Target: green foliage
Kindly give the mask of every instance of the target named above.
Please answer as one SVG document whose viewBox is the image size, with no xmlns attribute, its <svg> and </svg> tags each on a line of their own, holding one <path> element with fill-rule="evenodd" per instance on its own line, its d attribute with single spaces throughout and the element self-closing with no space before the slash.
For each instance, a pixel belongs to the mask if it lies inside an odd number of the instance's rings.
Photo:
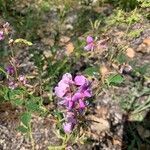
<svg viewBox="0 0 150 150">
<path fill-rule="evenodd" d="M 22 133 L 24 134 L 28 132 L 28 128 L 24 127 L 26 126 L 20 125 L 17 129 Z"/>
<path fill-rule="evenodd" d="M 128 34 L 128 36 L 132 38 L 136 38 L 140 36 L 141 32 L 144 30 L 142 29 L 138 29 L 134 30 L 131 30 Z"/>
<path fill-rule="evenodd" d="M 141 4 L 139 5 L 143 8 L 149 8 L 150 6 L 150 1 L 148 0 L 136 0 Z"/>
<path fill-rule="evenodd" d="M 93 67 L 89 67 L 84 70 L 84 73 L 87 75 L 92 77 L 100 75 L 99 74 L 99 68 L 95 66 Z"/>
<path fill-rule="evenodd" d="M 21 117 L 21 121 L 25 127 L 29 127 L 29 126 L 31 119 L 31 113 L 27 112 L 23 113 Z"/>
<path fill-rule="evenodd" d="M 109 76 L 106 80 L 107 85 L 117 85 L 121 84 L 124 80 L 124 79 L 121 75 L 117 74 L 113 74 Z"/>
<path fill-rule="evenodd" d="M 135 9 L 139 4 L 137 0 L 108 0 L 106 1 L 114 5 L 115 6 L 121 7 L 120 8 L 125 10 L 128 11 Z"/>
<path fill-rule="evenodd" d="M 128 25 L 130 28 L 130 25 L 135 24 L 133 23 L 141 21 L 141 14 L 137 12 L 137 9 L 132 10 L 134 11 L 128 12 L 124 12 L 124 11 L 120 9 L 116 9 L 112 14 L 111 16 L 106 19 L 107 26 L 111 26 L 118 25 L 116 26 L 121 25 L 125 25 L 123 26 Z"/>
<path fill-rule="evenodd" d="M 127 62 L 127 58 L 125 54 L 121 52 L 120 52 L 118 56 L 116 58 L 117 62 L 120 64 L 126 63 Z"/>
<path fill-rule="evenodd" d="M 99 34 L 102 31 L 107 31 L 109 27 L 113 26 L 113 28 L 121 26 L 125 27 L 127 37 L 134 38 L 138 37 L 143 30 L 143 29 L 135 30 L 129 30 L 131 26 L 138 22 L 142 22 L 141 16 L 143 15 L 138 8 L 143 7 L 140 9 L 149 7 L 149 0 L 107 0 L 113 3 L 117 7 L 113 9 L 110 15 L 106 16 L 105 12 L 98 13 L 93 9 L 85 8 L 85 5 L 91 6 L 92 1 L 87 1 L 85 0 L 84 7 L 80 9 L 77 13 L 78 17 L 71 35 L 72 36 L 74 31 L 75 35 L 71 40 L 78 35 L 82 37 L 84 33 L 93 36 L 97 35 L 97 37 L 104 38 L 100 35 L 105 35 L 105 33 Z M 75 44 L 76 47 L 72 55 L 67 57 L 63 54 L 58 58 L 58 49 L 61 49 L 57 45 L 57 37 L 55 37 L 55 45 L 52 47 L 45 47 L 53 54 L 49 58 L 45 57 L 43 53 L 43 49 L 41 50 L 31 47 L 30 51 L 33 55 L 32 60 L 38 68 L 38 76 L 34 77 L 38 79 L 42 90 L 42 92 L 47 91 L 51 94 L 50 99 L 54 102 L 53 95 L 53 89 L 57 82 L 64 73 L 68 72 L 77 73 L 73 70 L 79 68 L 78 63 L 82 64 L 82 60 L 85 61 L 87 68 L 82 70 L 79 69 L 80 74 L 82 72 L 90 77 L 100 77 L 99 72 L 99 67 L 96 66 L 97 62 L 90 65 L 91 61 L 85 53 L 84 54 L 83 47 L 86 45 L 85 38 L 84 41 L 78 40 Z M 48 0 L 44 0 L 40 2 L 38 7 L 28 7 L 25 12 L 19 12 L 14 9 L 12 11 L 9 6 L 13 6 L 13 0 L 9 1 L 11 2 L 9 5 L 8 0 L 0 0 L 0 9 L 2 13 L 14 26 L 18 34 L 28 39 L 39 40 L 37 35 L 37 31 L 38 27 L 42 24 L 42 15 L 45 13 L 49 13 L 50 9 L 57 8 L 59 19 L 58 24 L 63 22 L 68 12 L 74 7 L 78 6 L 78 1 L 70 0 L 53 0 L 55 1 Z M 21 123 L 18 130 L 25 134 L 29 135 L 32 140 L 32 135 L 31 124 L 32 114 L 37 113 L 41 115 L 47 111 L 43 104 L 43 100 L 41 96 L 37 96 L 37 93 L 28 92 L 28 88 L 25 87 L 17 88 L 13 90 L 4 85 L 5 86 L 0 87 L 0 101 L 5 102 L 9 102 L 15 106 L 23 108 L 24 112 L 20 118 Z M 123 110 L 132 112 L 131 114 L 140 121 L 142 117 L 140 113 L 150 108 L 150 98 L 146 99 L 142 104 L 136 101 L 137 96 L 138 98 L 143 95 L 148 95 L 150 91 L 148 89 L 144 89 L 139 95 L 137 94 L 129 93 L 128 97 L 123 97 L 120 103 Z M 73 138 L 72 143 L 76 143 L 78 141 L 82 141 L 79 136 L 77 132 L 69 136 L 64 134 L 62 127 L 63 119 L 63 113 L 57 110 L 53 110 L 52 116 L 54 116 L 56 123 L 56 135 L 63 141 L 61 146 L 50 146 L 49 149 L 65 149 L 67 145 L 69 140 Z M 112 56 L 111 58 L 119 64 L 123 64 L 128 62 L 126 55 L 121 51 L 125 48 L 123 44 L 118 53 L 116 46 L 114 49 L 109 49 Z M 122 75 L 115 73 L 106 78 L 105 83 L 109 86 L 118 86 L 123 83 L 124 79 Z M 148 66 L 144 65 L 146 66 L 135 67 L 133 73 L 136 76 L 146 79 L 145 75 L 148 71 Z M 28 46 L 34 45 L 26 39 L 19 38 L 13 41 L 17 44 L 24 44 Z M 133 139 L 131 147 L 136 143 L 136 139 Z M 0 69 L 3 74 L 8 75 L 5 71 Z M 43 66 L 46 64 L 47 69 L 43 69 Z M 60 30 L 56 24 L 56 30 Z M 105 63 L 110 63 L 109 60 L 105 58 L 108 62 Z M 4 47 L 6 47 L 4 42 Z"/>
<path fill-rule="evenodd" d="M 121 99 L 120 103 L 122 108 L 128 112 L 130 111 L 133 116 L 132 116 L 133 118 L 135 114 L 136 119 L 138 119 L 137 116 L 138 118 L 137 114 L 139 114 L 144 111 L 149 109 L 150 105 L 150 96 L 146 101 L 145 99 L 141 105 L 141 103 L 138 99 L 142 97 L 144 95 L 149 95 L 150 93 L 150 89 L 146 87 L 142 87 L 142 89 L 138 84 L 136 88 L 132 88 L 130 92 L 129 92 L 127 96 L 121 98 Z"/>
</svg>

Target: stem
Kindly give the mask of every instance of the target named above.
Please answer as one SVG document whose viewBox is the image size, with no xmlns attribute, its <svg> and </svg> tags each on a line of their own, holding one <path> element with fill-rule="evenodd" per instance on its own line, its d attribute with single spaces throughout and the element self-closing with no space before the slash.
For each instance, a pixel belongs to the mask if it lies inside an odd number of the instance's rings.
<svg viewBox="0 0 150 150">
<path fill-rule="evenodd" d="M 16 63 L 11 62 L 13 63 L 10 64 L 14 67 L 16 79 L 18 78 L 17 67 L 16 68 Z M 11 56 L 15 61 L 15 55 L 13 50 L 10 45 Z"/>
<path fill-rule="evenodd" d="M 35 150 L 35 146 L 34 139 L 32 133 L 31 123 L 30 122 L 29 129 L 29 136 L 31 141 L 32 149 L 33 150 Z"/>
</svg>

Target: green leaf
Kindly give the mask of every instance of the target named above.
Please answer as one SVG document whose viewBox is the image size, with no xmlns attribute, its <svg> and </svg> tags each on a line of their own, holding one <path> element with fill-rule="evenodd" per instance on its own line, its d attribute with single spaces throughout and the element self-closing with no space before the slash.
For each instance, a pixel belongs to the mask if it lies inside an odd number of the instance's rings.
<svg viewBox="0 0 150 150">
<path fill-rule="evenodd" d="M 32 112 L 37 111 L 39 110 L 39 104 L 36 103 L 38 102 L 35 102 L 31 101 L 27 103 L 26 106 L 29 111 L 34 111 Z"/>
<path fill-rule="evenodd" d="M 21 121 L 26 127 L 30 127 L 29 126 L 31 119 L 31 113 L 27 112 L 23 113 L 23 115 L 21 117 Z"/>
<path fill-rule="evenodd" d="M 107 83 L 110 85 L 116 85 L 121 84 L 124 80 L 124 79 L 121 75 L 117 74 L 113 75 L 110 75 L 107 79 Z"/>
<path fill-rule="evenodd" d="M 27 128 L 23 126 L 20 126 L 16 129 L 23 133 L 27 133 L 28 132 L 28 128 Z"/>
<path fill-rule="evenodd" d="M 24 94 L 25 91 L 21 89 L 17 89 L 13 90 L 9 89 L 11 90 L 8 90 L 8 96 L 10 100 L 14 100 L 18 98 L 23 94 Z"/>
<path fill-rule="evenodd" d="M 9 95 L 9 90 L 6 88 L 4 92 L 4 99 L 6 100 L 10 100 Z"/>
<path fill-rule="evenodd" d="M 150 64 L 146 64 L 142 66 L 136 68 L 135 71 L 139 72 L 142 76 L 143 75 L 147 73 L 148 68 L 150 68 Z"/>
<path fill-rule="evenodd" d="M 63 119 L 63 115 L 60 111 L 54 110 L 54 115 L 57 119 L 58 117 L 58 120 L 62 120 Z"/>
<path fill-rule="evenodd" d="M 21 99 L 16 99 L 12 101 L 13 104 L 17 106 L 21 106 L 23 104 L 23 100 Z"/>
<path fill-rule="evenodd" d="M 117 56 L 117 61 L 121 64 L 126 62 L 127 60 L 127 58 L 125 54 L 121 53 Z"/>
<path fill-rule="evenodd" d="M 85 74 L 89 76 L 92 76 L 99 75 L 99 71 L 98 67 L 88 67 L 90 68 L 86 68 L 84 71 Z"/>
</svg>

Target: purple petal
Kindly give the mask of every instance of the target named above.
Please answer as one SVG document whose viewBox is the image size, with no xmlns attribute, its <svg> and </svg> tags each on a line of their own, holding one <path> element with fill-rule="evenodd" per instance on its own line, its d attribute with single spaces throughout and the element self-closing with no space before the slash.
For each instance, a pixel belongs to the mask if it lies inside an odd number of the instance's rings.
<svg viewBox="0 0 150 150">
<path fill-rule="evenodd" d="M 14 89 L 18 87 L 18 84 L 13 81 L 9 81 L 9 83 L 8 84 L 10 89 Z"/>
<path fill-rule="evenodd" d="M 87 79 L 82 75 L 77 75 L 79 76 L 76 76 L 74 80 L 75 82 L 75 84 L 80 86 L 85 84 Z"/>
<path fill-rule="evenodd" d="M 65 83 L 63 83 L 65 82 L 61 80 L 58 84 L 57 88 L 56 86 L 55 89 L 55 93 L 59 98 L 63 98 L 63 97 L 66 93 L 69 87 L 69 85 Z"/>
<path fill-rule="evenodd" d="M 63 88 L 59 87 L 55 87 L 55 94 L 60 98 L 64 98 L 62 97 L 66 94 L 67 90 L 66 88 L 62 87 Z"/>
<path fill-rule="evenodd" d="M 85 104 L 83 100 L 79 99 L 79 106 L 82 110 L 83 109 L 85 108 Z"/>
<path fill-rule="evenodd" d="M 92 43 L 89 44 L 84 47 L 84 50 L 88 51 L 93 50 L 94 50 L 94 44 Z"/>
<path fill-rule="evenodd" d="M 90 89 L 89 89 L 85 91 L 84 92 L 84 97 L 92 97 L 92 93 Z"/>
<path fill-rule="evenodd" d="M 74 104 L 74 102 L 73 101 L 69 101 L 68 104 L 68 108 L 71 109 L 73 108 Z"/>
<path fill-rule="evenodd" d="M 69 87 L 69 85 L 62 80 L 60 82 L 59 80 L 58 86 L 63 89 Z"/>
<path fill-rule="evenodd" d="M 24 84 L 26 84 L 27 81 L 25 76 L 24 75 L 20 75 L 18 78 L 18 80 Z"/>
<path fill-rule="evenodd" d="M 67 121 L 68 122 L 72 123 L 74 126 L 77 122 L 77 120 L 75 118 L 75 114 L 72 112 L 67 112 L 66 116 L 65 117 Z"/>
<path fill-rule="evenodd" d="M 8 66 L 6 67 L 6 71 L 9 75 L 13 75 L 15 72 L 14 67 L 10 65 L 11 66 Z"/>
<path fill-rule="evenodd" d="M 84 49 L 84 50 L 89 51 L 93 49 L 91 48 L 93 48 L 91 44 L 89 44 L 85 46 Z"/>
<path fill-rule="evenodd" d="M 73 128 L 73 127 L 72 123 L 64 123 L 63 126 L 64 132 L 67 133 L 71 133 Z"/>
<path fill-rule="evenodd" d="M 63 75 L 62 80 L 64 83 L 68 84 L 73 82 L 72 79 L 72 75 L 69 73 L 67 73 Z"/>
<path fill-rule="evenodd" d="M 78 93 L 80 92 L 76 93 L 75 93 L 72 98 L 72 101 L 76 101 L 82 98 L 83 98 L 83 97 L 82 93 Z"/>
<path fill-rule="evenodd" d="M 4 32 L 2 31 L 0 31 L 0 41 L 4 39 Z"/>
<path fill-rule="evenodd" d="M 94 42 L 94 41 L 93 37 L 89 36 L 88 36 L 86 40 L 87 43 L 90 43 Z"/>
<path fill-rule="evenodd" d="M 87 90 L 89 89 L 90 85 L 89 81 L 87 79 L 85 83 L 85 85 L 84 83 L 81 87 L 80 85 L 79 91 L 82 93 Z"/>
</svg>

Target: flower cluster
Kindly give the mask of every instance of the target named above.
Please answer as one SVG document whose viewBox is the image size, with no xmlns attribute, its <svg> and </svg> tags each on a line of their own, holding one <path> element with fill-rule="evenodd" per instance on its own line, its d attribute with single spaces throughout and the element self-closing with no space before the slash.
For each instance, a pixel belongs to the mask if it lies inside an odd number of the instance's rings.
<svg viewBox="0 0 150 150">
<path fill-rule="evenodd" d="M 7 21 L 2 27 L 0 30 L 0 41 L 4 40 L 6 34 L 8 34 L 9 27 L 9 23 Z"/>
<path fill-rule="evenodd" d="M 77 116 L 81 114 L 85 108 L 86 106 L 86 98 L 88 98 L 92 96 L 90 85 L 90 83 L 87 79 L 87 78 L 82 75 L 78 75 L 73 79 L 71 74 L 69 73 L 65 73 L 67 74 L 64 74 L 61 80 L 55 88 L 55 93 L 60 99 L 61 100 L 57 103 L 60 105 L 63 105 L 66 111 L 65 112 L 65 123 L 63 124 L 63 128 L 66 133 L 70 133 L 73 129 L 77 122 Z"/>
<path fill-rule="evenodd" d="M 84 47 L 84 50 L 89 51 L 93 50 L 91 51 L 93 51 L 95 47 L 95 45 L 93 37 L 89 36 L 88 36 L 86 40 L 87 45 Z"/>
<path fill-rule="evenodd" d="M 19 75 L 17 78 L 18 79 L 14 79 L 17 77 L 13 77 L 15 76 L 15 70 L 14 66 L 10 65 L 9 64 L 6 68 L 6 72 L 8 75 L 8 86 L 10 89 L 14 89 L 18 87 L 20 85 L 18 84 L 26 85 L 27 81 L 26 77 L 23 75 Z"/>
<path fill-rule="evenodd" d="M 107 47 L 106 43 L 108 39 L 104 39 L 96 41 L 97 40 L 93 40 L 95 39 L 91 36 L 87 36 L 86 41 L 87 44 L 84 48 L 84 50 L 89 51 L 93 51 L 95 49 L 99 49 L 97 50 L 103 49 L 107 49 Z"/>
</svg>

